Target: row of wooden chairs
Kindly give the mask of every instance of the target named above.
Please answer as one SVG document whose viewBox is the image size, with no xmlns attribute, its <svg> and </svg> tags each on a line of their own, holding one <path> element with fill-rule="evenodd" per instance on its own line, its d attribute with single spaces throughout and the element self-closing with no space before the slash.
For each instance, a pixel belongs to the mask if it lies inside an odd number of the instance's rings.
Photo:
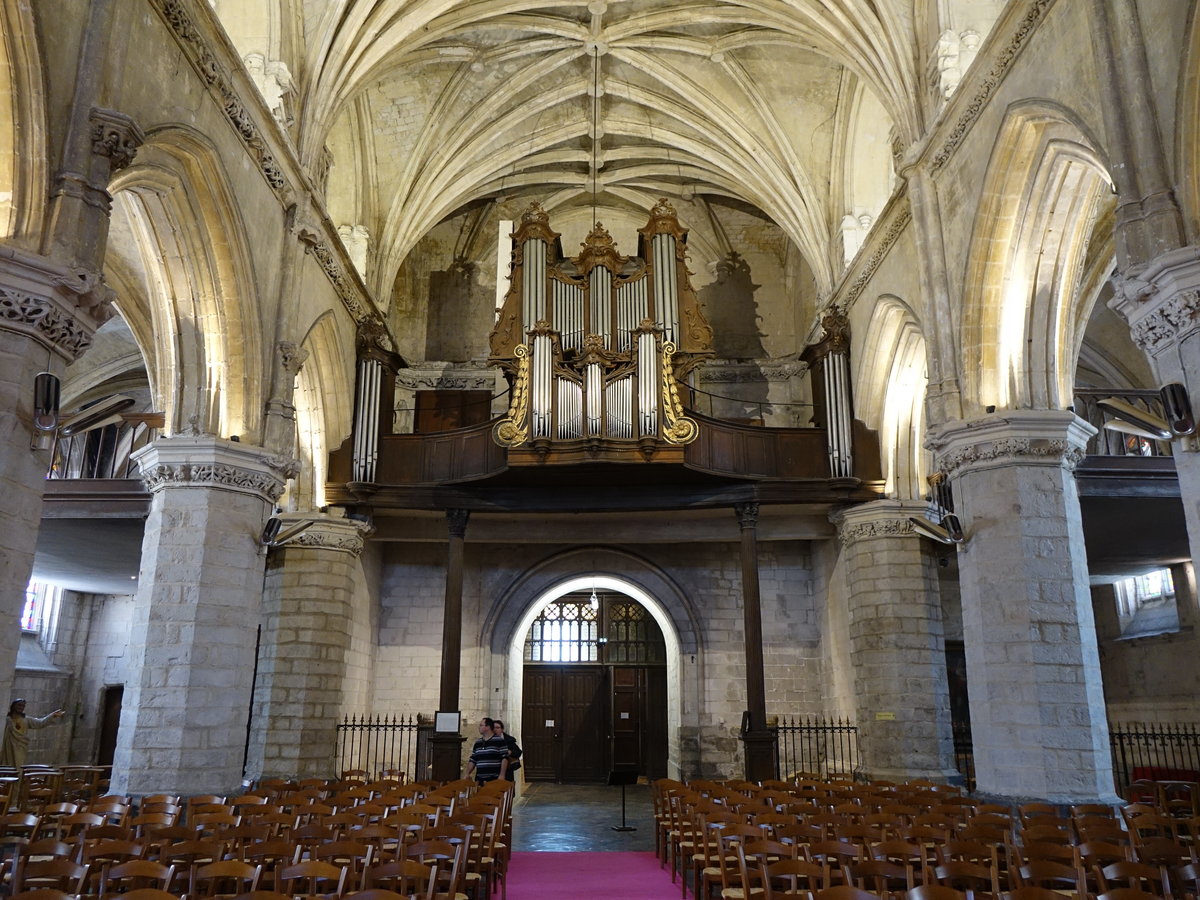
<svg viewBox="0 0 1200 900">
<path fill-rule="evenodd" d="M 102 896 L 114 871 L 123 876 L 167 879 L 159 888 L 166 889 L 180 877 L 185 877 L 189 894 L 207 896 L 195 882 L 204 868 L 221 862 L 239 863 L 256 868 L 254 888 L 262 877 L 275 888 L 293 867 L 314 864 L 338 867 L 341 877 L 335 892 L 341 894 L 347 886 L 362 890 L 376 877 L 395 877 L 389 866 L 404 868 L 417 848 L 440 841 L 463 853 L 459 862 L 443 864 L 443 878 L 449 877 L 449 868 L 461 868 L 461 880 L 471 885 L 474 896 L 485 897 L 496 885 L 506 891 L 507 849 L 511 841 L 511 785 L 501 782 L 477 790 L 474 782 L 458 782 L 449 790 L 443 785 L 432 804 L 411 806 L 399 818 L 395 815 L 373 822 L 368 814 L 353 818 L 343 832 L 318 822 L 290 829 L 284 838 L 264 823 L 241 824 L 239 816 L 229 821 L 203 822 L 205 813 L 196 813 L 190 826 L 144 824 L 141 835 L 124 825 L 94 825 L 67 836 L 67 841 L 53 837 L 15 843 L 15 861 L 9 876 L 16 890 L 22 886 L 30 867 L 64 879 L 63 888 L 73 878 L 87 878 L 87 895 Z"/>
<path fill-rule="evenodd" d="M 834 886 L 877 887 L 893 894 L 919 887 L 956 887 L 955 881 L 974 881 L 964 887 L 989 894 L 1044 885 L 1086 897 L 1125 887 L 1187 897 L 1197 892 L 1197 847 L 1181 816 L 1166 822 L 1156 809 L 1083 805 L 1068 809 L 1048 804 L 1026 804 L 1015 808 L 976 802 L 955 792 L 922 785 L 908 791 L 836 784 L 800 785 L 663 781 L 655 785 L 656 850 L 686 895 L 689 870 L 696 897 L 712 897 L 717 891 L 728 900 L 742 900 L 747 882 L 753 895 L 767 893 L 766 864 L 784 863 L 806 873 L 806 892 Z"/>
</svg>

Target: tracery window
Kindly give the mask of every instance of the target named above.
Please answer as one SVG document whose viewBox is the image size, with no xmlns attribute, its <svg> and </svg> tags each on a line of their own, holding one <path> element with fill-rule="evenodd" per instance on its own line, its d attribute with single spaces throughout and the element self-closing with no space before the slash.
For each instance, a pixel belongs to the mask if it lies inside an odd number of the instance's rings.
<svg viewBox="0 0 1200 900">
<path fill-rule="evenodd" d="M 525 661 L 536 663 L 563 663 L 666 664 L 665 643 L 660 628 L 646 609 L 637 602 L 618 594 L 583 592 L 564 597 L 548 605 L 533 622 L 526 637 L 523 656 Z"/>
<path fill-rule="evenodd" d="M 55 635 L 62 594 L 62 587 L 37 581 L 30 581 L 26 587 L 24 604 L 21 619 L 21 630 L 34 633 L 51 642 Z"/>
<path fill-rule="evenodd" d="M 548 605 L 535 620 L 526 639 L 524 659 L 531 662 L 597 662 L 599 654 L 599 610 L 586 599 L 572 595 Z"/>
</svg>

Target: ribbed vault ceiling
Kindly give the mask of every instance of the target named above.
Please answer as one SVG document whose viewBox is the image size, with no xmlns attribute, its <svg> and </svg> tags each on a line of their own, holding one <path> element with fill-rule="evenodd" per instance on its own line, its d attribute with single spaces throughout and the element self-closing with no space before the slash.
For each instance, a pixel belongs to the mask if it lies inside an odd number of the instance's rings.
<svg viewBox="0 0 1200 900">
<path fill-rule="evenodd" d="M 324 146 L 352 148 L 353 162 L 337 151 L 329 205 L 339 220 L 371 223 L 384 284 L 425 232 L 451 213 L 477 201 L 520 193 L 540 197 L 548 209 L 592 203 L 595 189 L 599 215 L 614 204 L 647 208 L 656 196 L 702 196 L 748 205 L 779 225 L 805 255 L 820 286 L 829 287 L 834 275 L 828 236 L 842 211 L 829 208 L 835 168 L 835 113 L 856 78 L 880 100 L 901 140 L 911 139 L 919 127 L 911 0 L 576 0 L 347 0 L 341 3 L 308 4 L 300 131 L 305 158 L 317 160 Z"/>
</svg>

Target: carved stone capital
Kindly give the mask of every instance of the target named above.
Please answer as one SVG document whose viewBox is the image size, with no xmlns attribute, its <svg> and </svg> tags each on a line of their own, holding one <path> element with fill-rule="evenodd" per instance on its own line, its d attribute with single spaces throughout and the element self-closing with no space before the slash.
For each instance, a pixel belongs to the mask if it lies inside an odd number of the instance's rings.
<svg viewBox="0 0 1200 900">
<path fill-rule="evenodd" d="M 1155 356 L 1178 345 L 1180 341 L 1200 329 L 1200 247 L 1190 246 L 1164 254 L 1143 268 L 1114 276 L 1115 295 L 1109 304 L 1129 325 L 1132 339 L 1146 353 Z"/>
<path fill-rule="evenodd" d="M 57 265 L 49 259 L 5 246 L 0 248 L 0 330 L 24 334 L 70 362 L 80 356 L 91 344 L 95 330 L 112 315 L 111 302 L 113 295 L 98 273 L 82 268 Z"/>
<path fill-rule="evenodd" d="M 449 535 L 453 538 L 464 539 L 470 515 L 470 511 L 465 509 L 449 509 L 445 511 Z"/>
<path fill-rule="evenodd" d="M 309 355 L 308 350 L 291 341 L 279 341 L 276 346 L 281 367 L 287 374 L 293 378 L 297 375 Z"/>
<path fill-rule="evenodd" d="M 939 468 L 953 480 L 959 473 L 1008 466 L 1060 466 L 1072 472 L 1084 456 L 1087 441 L 1097 433 L 1095 428 L 1069 411 L 1039 410 L 1014 410 L 970 422 L 950 422 L 934 430 L 927 445 L 935 453 Z"/>
<path fill-rule="evenodd" d="M 743 531 L 756 528 L 759 516 L 759 504 L 755 502 L 740 503 L 735 505 L 734 510 L 740 527 Z"/>
<path fill-rule="evenodd" d="M 839 541 L 845 546 L 861 540 L 888 538 L 915 538 L 916 534 L 910 521 L 911 516 L 929 516 L 929 504 L 919 501 L 880 500 L 834 511 L 828 518 L 837 527 Z"/>
<path fill-rule="evenodd" d="M 271 504 L 275 503 L 283 493 L 287 480 L 298 473 L 297 460 L 272 454 L 261 448 L 222 439 L 212 435 L 194 435 L 188 434 L 159 439 L 133 455 L 141 471 L 142 480 L 152 493 L 175 488 L 207 488 L 254 495 Z"/>
<path fill-rule="evenodd" d="M 286 546 L 346 553 L 356 557 L 362 553 L 365 545 L 365 540 L 373 531 L 372 526 L 362 521 L 319 514 L 289 513 L 281 516 L 284 530 L 294 523 L 306 521 L 313 523 L 303 533 L 287 542 Z"/>
<path fill-rule="evenodd" d="M 127 167 L 132 163 L 137 150 L 144 141 L 144 133 L 129 116 L 113 110 L 101 108 L 92 108 L 89 116 L 93 154 L 109 158 L 109 175 Z"/>
</svg>

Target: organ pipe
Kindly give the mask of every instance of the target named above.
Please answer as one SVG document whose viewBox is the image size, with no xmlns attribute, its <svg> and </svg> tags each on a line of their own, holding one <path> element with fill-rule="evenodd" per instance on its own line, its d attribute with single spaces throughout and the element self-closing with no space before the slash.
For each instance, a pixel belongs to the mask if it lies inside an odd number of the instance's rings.
<svg viewBox="0 0 1200 900">
<path fill-rule="evenodd" d="M 639 441 L 640 453 L 652 453 L 655 442 L 682 444 L 695 438 L 694 423 L 684 419 L 674 384 L 712 354 L 712 335 L 689 279 L 683 249 L 687 232 L 679 223 L 674 210 L 664 199 L 653 208 L 647 225 L 639 231 L 639 256 L 622 256 L 612 236 L 597 222 L 575 258 L 561 255 L 559 235 L 550 228 L 548 215 L 535 203 L 523 214 L 514 236 L 513 269 L 507 294 L 491 336 L 491 362 L 502 367 L 511 381 L 514 399 L 508 415 L 493 432 L 497 441 L 511 448 L 536 439 L 539 454 L 549 451 L 548 441 Z"/>
<path fill-rule="evenodd" d="M 378 458 L 379 434 L 380 390 L 383 380 L 383 365 L 378 359 L 364 358 L 359 361 L 354 430 L 354 448 L 352 465 L 354 481 L 374 483 Z"/>
</svg>

